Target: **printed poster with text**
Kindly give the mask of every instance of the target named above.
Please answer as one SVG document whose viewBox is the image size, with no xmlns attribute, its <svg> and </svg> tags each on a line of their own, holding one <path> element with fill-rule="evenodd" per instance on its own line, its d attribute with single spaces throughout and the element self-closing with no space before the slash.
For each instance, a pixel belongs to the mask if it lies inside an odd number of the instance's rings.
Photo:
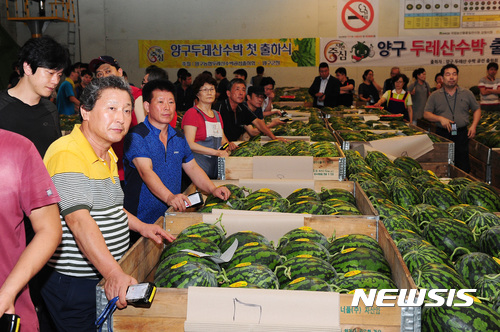
<svg viewBox="0 0 500 332">
<path fill-rule="evenodd" d="M 254 67 L 258 66 L 273 67 L 316 67 L 318 58 L 319 38 L 285 38 L 281 39 L 245 39 L 223 40 L 139 40 L 139 59 L 141 69 L 153 65 L 168 68 L 205 68 L 228 67 Z"/>
</svg>

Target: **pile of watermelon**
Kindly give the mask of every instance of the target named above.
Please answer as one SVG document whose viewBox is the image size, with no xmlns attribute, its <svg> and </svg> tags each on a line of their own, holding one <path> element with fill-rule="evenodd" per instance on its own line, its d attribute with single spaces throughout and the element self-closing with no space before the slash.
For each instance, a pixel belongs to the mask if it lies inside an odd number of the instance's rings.
<svg viewBox="0 0 500 332">
<path fill-rule="evenodd" d="M 494 112 L 490 112 L 481 115 L 481 120 L 477 127 L 477 133 L 474 139 L 487 146 L 490 148 L 500 148 L 500 115 Z"/>
<path fill-rule="evenodd" d="M 231 153 L 231 157 L 242 157 L 265 156 L 302 156 L 325 157 L 340 157 L 341 155 L 340 151 L 336 144 L 326 141 L 316 142 L 311 144 L 308 142 L 300 140 L 292 140 L 285 142 L 277 140 L 272 140 L 262 145 L 260 142 L 254 141 L 246 141 L 239 144 L 237 149 Z"/>
<path fill-rule="evenodd" d="M 188 227 L 180 233 L 176 240 L 167 246 L 162 253 L 155 275 L 155 282 L 159 287 L 174 288 L 186 288 L 190 286 L 215 287 L 234 287 L 295 290 L 348 292 L 358 288 L 372 289 L 397 288 L 391 278 L 391 270 L 377 241 L 366 235 L 352 234 L 329 241 L 323 234 L 309 227 L 302 227 L 294 229 L 283 235 L 276 247 L 262 235 L 252 231 L 238 232 L 226 237 L 224 230 L 215 224 L 199 223 Z M 229 261 L 216 264 L 209 258 L 181 250 L 187 249 L 218 257 L 233 244 L 238 239 L 238 245 L 232 257 Z"/>
<path fill-rule="evenodd" d="M 246 195 L 247 189 L 233 184 L 224 184 L 231 191 L 231 195 L 226 202 L 221 199 L 212 195 L 208 196 L 203 207 L 197 212 L 209 213 L 214 209 L 229 209 L 255 211 L 298 213 L 320 215 L 362 215 L 357 207 L 354 195 L 350 192 L 342 188 L 326 189 L 324 187 L 321 193 L 317 193 L 314 189 L 308 188 L 302 188 L 296 190 L 286 197 L 282 197 L 279 193 L 271 189 L 263 188 L 252 192 Z"/>
<path fill-rule="evenodd" d="M 358 181 L 369 197 L 400 251 L 417 286 L 423 289 L 477 289 L 476 297 L 482 300 L 482 304 L 475 303 L 471 308 L 449 307 L 425 309 L 422 323 L 429 331 L 440 330 L 436 326 L 458 327 L 467 330 L 487 331 L 491 324 L 499 324 L 500 309 L 500 218 L 492 212 L 500 211 L 500 198 L 492 187 L 484 183 L 474 182 L 466 178 L 455 178 L 445 184 L 431 172 L 423 170 L 417 161 L 407 157 L 400 157 L 392 162 L 381 152 L 369 152 L 365 159 L 353 151 L 346 151 L 346 155 L 349 178 Z M 439 316 L 453 312 L 459 316 L 451 325 L 446 325 Z M 467 315 L 477 317 L 482 324 L 473 328 Z"/>
</svg>

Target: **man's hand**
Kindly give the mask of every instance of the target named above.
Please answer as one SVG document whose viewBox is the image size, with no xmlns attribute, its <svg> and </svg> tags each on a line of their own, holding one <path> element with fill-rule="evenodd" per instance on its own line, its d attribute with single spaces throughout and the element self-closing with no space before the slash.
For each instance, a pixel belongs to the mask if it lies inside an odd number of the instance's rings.
<svg viewBox="0 0 500 332">
<path fill-rule="evenodd" d="M 18 294 L 9 294 L 4 290 L 0 290 L 0 317 L 5 313 L 11 314 L 15 314 L 15 309 L 14 302 L 17 295 Z"/>
<path fill-rule="evenodd" d="M 468 138 L 472 139 L 473 138 L 475 137 L 476 133 L 476 128 L 475 126 L 471 126 L 468 130 Z"/>
<path fill-rule="evenodd" d="M 237 149 L 239 147 L 233 142 L 229 142 L 229 145 L 227 149 L 225 150 L 233 151 Z"/>
<path fill-rule="evenodd" d="M 104 288 L 107 299 L 110 300 L 119 295 L 119 300 L 116 302 L 117 308 L 124 308 L 127 306 L 126 297 L 126 293 L 129 286 L 138 283 L 136 279 L 126 274 L 120 269 L 116 269 L 116 270 L 109 274 L 110 275 L 106 278 Z"/>
<path fill-rule="evenodd" d="M 158 244 L 162 244 L 164 239 L 168 241 L 168 242 L 172 242 L 175 238 L 175 237 L 156 224 L 144 224 L 142 229 L 140 233 L 143 237 L 148 238 L 152 240 L 156 243 Z"/>
<path fill-rule="evenodd" d="M 222 158 L 230 156 L 229 155 L 229 154 L 227 150 L 227 149 L 225 150 L 218 150 L 217 153 L 217 157 L 222 157 Z"/>
<path fill-rule="evenodd" d="M 224 186 L 220 186 L 222 187 L 217 187 L 212 191 L 212 195 L 213 195 L 224 200 L 226 200 L 229 198 L 231 194 L 230 190 L 226 187 Z"/>
<path fill-rule="evenodd" d="M 449 133 L 450 131 L 451 133 L 451 124 L 455 122 L 453 121 L 448 119 L 442 116 L 441 116 L 439 120 L 440 123 L 442 127 L 447 129 Z"/>
<path fill-rule="evenodd" d="M 326 97 L 327 96 L 323 93 L 318 99 L 320 101 L 324 101 Z"/>
<path fill-rule="evenodd" d="M 182 212 L 186 210 L 186 203 L 190 206 L 190 202 L 186 195 L 182 194 L 179 194 L 175 195 L 171 195 L 167 200 L 167 205 L 171 206 L 177 211 L 178 211 Z"/>
</svg>

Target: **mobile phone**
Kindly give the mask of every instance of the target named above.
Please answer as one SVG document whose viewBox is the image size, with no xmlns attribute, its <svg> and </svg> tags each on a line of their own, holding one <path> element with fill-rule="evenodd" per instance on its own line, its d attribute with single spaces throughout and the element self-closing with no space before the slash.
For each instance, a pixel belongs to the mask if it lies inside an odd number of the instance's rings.
<svg viewBox="0 0 500 332">
<path fill-rule="evenodd" d="M 0 318 L 0 331 L 11 332 L 15 332 L 19 331 L 20 327 L 20 316 L 19 316 L 15 314 L 8 314 L 4 313 Z"/>
<path fill-rule="evenodd" d="M 219 146 L 219 150 L 223 150 L 227 149 L 227 148 L 229 145 L 229 143 L 225 142 L 227 143 L 223 144 L 220 148 Z"/>
<path fill-rule="evenodd" d="M 457 127 L 456 123 L 452 123 L 451 126 L 451 134 L 452 136 L 456 136 L 457 134 Z"/>
<path fill-rule="evenodd" d="M 281 121 L 286 123 L 287 122 L 293 121 L 289 118 L 280 118 Z"/>
<path fill-rule="evenodd" d="M 203 198 L 200 192 L 196 192 L 188 196 L 188 198 L 191 203 L 189 206 L 186 202 L 186 207 L 193 207 L 201 205 L 204 203 Z"/>
<path fill-rule="evenodd" d="M 127 290 L 126 297 L 127 303 L 132 304 L 137 304 L 148 305 L 152 303 L 154 296 L 156 292 L 156 288 L 155 284 L 151 283 L 142 283 L 138 284 L 129 286 Z"/>
</svg>

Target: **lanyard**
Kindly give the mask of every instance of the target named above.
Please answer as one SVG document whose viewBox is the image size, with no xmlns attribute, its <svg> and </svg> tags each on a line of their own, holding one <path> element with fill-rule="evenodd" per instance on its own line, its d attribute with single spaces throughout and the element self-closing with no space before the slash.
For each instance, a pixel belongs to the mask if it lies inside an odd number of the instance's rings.
<svg viewBox="0 0 500 332">
<path fill-rule="evenodd" d="M 112 315 L 116 308 L 116 303 L 120 297 L 116 297 L 111 300 L 108 303 L 103 311 L 99 316 L 95 322 L 95 324 L 99 332 L 103 331 L 102 330 L 102 326 L 107 319 Z M 112 331 L 111 323 L 112 322 L 108 321 L 108 332 Z"/>
<path fill-rule="evenodd" d="M 455 121 L 454 117 L 454 113 L 456 105 L 458 91 L 458 87 L 456 91 L 455 90 L 454 99 L 454 104 L 453 109 L 452 109 L 450 104 L 448 100 L 447 93 L 443 86 L 443 90 L 445 94 L 445 99 L 450 110 L 452 114 L 452 120 Z"/>
</svg>

